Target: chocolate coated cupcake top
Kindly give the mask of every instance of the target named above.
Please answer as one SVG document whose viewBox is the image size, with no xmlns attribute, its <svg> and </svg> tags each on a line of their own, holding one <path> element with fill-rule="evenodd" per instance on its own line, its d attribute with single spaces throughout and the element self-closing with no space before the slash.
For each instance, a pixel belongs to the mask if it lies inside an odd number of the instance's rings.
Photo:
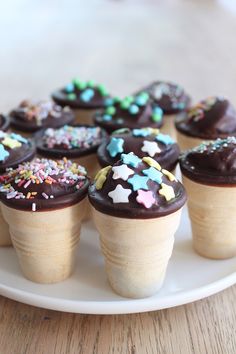
<svg viewBox="0 0 236 354">
<path fill-rule="evenodd" d="M 74 115 L 68 106 L 63 108 L 56 104 L 52 101 L 36 101 L 26 100 L 22 101 L 18 107 L 10 112 L 10 119 L 12 127 L 19 130 L 23 132 L 35 132 L 43 128 L 50 127 L 58 128 L 66 124 L 72 123 L 74 119 Z"/>
<path fill-rule="evenodd" d="M 219 138 L 214 141 L 206 142 L 193 149 L 187 151 L 180 157 L 180 165 L 183 174 L 192 180 L 200 183 L 212 185 L 225 185 L 236 184 L 236 137 L 229 137 L 224 139 Z"/>
<path fill-rule="evenodd" d="M 142 92 L 135 96 L 127 96 L 122 100 L 116 97 L 116 98 L 111 99 L 106 109 L 102 111 L 98 111 L 94 118 L 95 124 L 96 124 L 104 128 L 107 132 L 111 133 L 115 130 L 122 128 L 130 128 L 130 129 L 147 127 L 158 128 L 162 126 L 163 122 L 162 115 L 163 117 L 163 112 L 161 108 L 150 99 L 149 94 L 145 92 Z"/>
<path fill-rule="evenodd" d="M 57 161 L 45 159 L 36 159 L 31 162 L 26 162 L 21 164 L 15 169 L 9 169 L 7 173 L 0 177 L 0 196 L 3 203 L 12 208 L 30 211 L 44 211 L 53 209 L 60 209 L 75 204 L 81 200 L 86 196 L 89 182 L 86 176 L 86 171 L 83 167 L 64 158 L 65 159 Z"/>
<path fill-rule="evenodd" d="M 234 108 L 230 102 L 226 99 L 221 97 L 209 97 L 188 110 L 185 114 L 176 121 L 176 128 L 183 134 L 204 139 L 209 139 L 224 138 L 230 135 L 236 135 L 236 112 Z"/>
<path fill-rule="evenodd" d="M 173 170 L 177 164 L 180 151 L 178 146 L 169 135 L 162 134 L 159 130 L 148 127 L 148 128 L 135 129 L 131 130 L 126 128 L 115 131 L 108 140 L 101 145 L 98 150 L 97 153 L 100 164 L 104 167 L 108 165 L 112 165 L 120 159 L 122 153 L 128 153 L 132 152 L 141 158 L 146 157 L 151 157 L 158 161 L 163 168 L 169 170 Z"/>
<path fill-rule="evenodd" d="M 38 133 L 36 137 L 36 143 L 38 151 L 41 155 L 59 158 L 65 157 L 70 158 L 75 158 L 86 155 L 96 152 L 97 148 L 103 141 L 107 134 L 100 127 L 90 126 L 69 126 L 67 125 L 58 129 L 49 128 L 44 131 Z"/>
<path fill-rule="evenodd" d="M 147 91 L 152 99 L 158 104 L 165 114 L 172 114 L 177 113 L 183 111 L 187 109 L 189 105 L 191 100 L 189 95 L 187 95 L 183 88 L 176 84 L 170 82 L 162 81 L 156 81 L 141 90 L 143 91 Z"/>
<path fill-rule="evenodd" d="M 98 109 L 102 108 L 106 106 L 106 101 L 109 97 L 108 91 L 103 84 L 97 84 L 92 80 L 86 82 L 79 79 L 80 78 L 74 78 L 72 82 L 68 84 L 63 88 L 56 91 L 52 93 L 52 97 L 54 101 L 62 106 L 68 106 L 73 108 L 90 109 Z"/>
<path fill-rule="evenodd" d="M 95 178 L 95 182 L 89 186 L 89 199 L 94 208 L 103 213 L 118 217 L 139 219 L 154 218 L 170 214 L 176 211 L 182 207 L 186 200 L 186 194 L 183 185 L 176 179 L 174 175 L 162 168 L 155 160 L 150 157 L 145 157 L 142 159 L 132 153 L 121 155 L 121 159 L 113 166 L 108 166 L 99 171 Z"/>
<path fill-rule="evenodd" d="M 7 168 L 14 167 L 18 166 L 21 162 L 32 160 L 34 156 L 36 151 L 35 144 L 30 140 L 25 138 L 18 134 L 12 133 L 7 133 L 0 130 L 0 173 L 4 173 Z"/>
<path fill-rule="evenodd" d="M 2 114 L 0 114 L 0 130 L 5 131 L 9 128 L 10 122 L 9 118 L 6 116 Z"/>
</svg>

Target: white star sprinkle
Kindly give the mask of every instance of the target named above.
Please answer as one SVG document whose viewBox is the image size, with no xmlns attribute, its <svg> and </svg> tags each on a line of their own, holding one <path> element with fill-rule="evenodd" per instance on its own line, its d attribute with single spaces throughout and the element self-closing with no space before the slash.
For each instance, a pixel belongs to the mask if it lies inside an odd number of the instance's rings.
<svg viewBox="0 0 236 354">
<path fill-rule="evenodd" d="M 129 176 L 134 174 L 134 171 L 127 166 L 126 164 L 123 164 L 119 166 L 114 166 L 112 169 L 113 173 L 114 171 L 113 178 L 114 179 L 118 179 L 120 178 L 124 180 L 125 181 L 127 180 Z"/>
<path fill-rule="evenodd" d="M 129 198 L 128 198 L 131 193 L 131 189 L 127 189 L 123 188 L 121 184 L 118 184 L 114 190 L 108 193 L 108 196 L 113 199 L 113 203 L 127 203 L 129 202 Z"/>
<path fill-rule="evenodd" d="M 160 153 L 161 151 L 161 150 L 156 142 L 148 141 L 144 140 L 146 141 L 143 141 L 143 147 L 140 149 L 144 152 L 149 153 L 147 154 L 151 157 L 154 157 L 156 153 Z"/>
</svg>

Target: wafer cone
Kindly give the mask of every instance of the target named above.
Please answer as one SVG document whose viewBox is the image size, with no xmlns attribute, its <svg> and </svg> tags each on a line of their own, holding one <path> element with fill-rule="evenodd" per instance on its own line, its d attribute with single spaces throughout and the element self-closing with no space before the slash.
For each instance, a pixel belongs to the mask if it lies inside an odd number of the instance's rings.
<svg viewBox="0 0 236 354">
<path fill-rule="evenodd" d="M 181 151 L 183 151 L 191 149 L 198 146 L 199 145 L 205 141 L 206 141 L 206 139 L 196 138 L 186 135 L 185 135 L 181 133 L 178 130 L 176 131 L 177 141 Z"/>
<path fill-rule="evenodd" d="M 1 203 L 0 206 L 0 247 L 5 246 L 11 246 L 12 244 L 10 236 L 8 224 L 6 222 L 3 217 L 1 209 Z"/>
<path fill-rule="evenodd" d="M 167 216 L 150 219 L 131 219 L 115 217 L 104 214 L 92 208 L 95 224 L 100 234 L 100 240 L 101 246 L 105 259 L 107 276 L 111 286 L 119 295 L 132 298 L 142 298 L 150 296 L 156 293 L 161 287 L 163 283 L 169 259 L 172 253 L 174 241 L 174 235 L 179 225 L 181 213 L 181 209 Z"/>
<path fill-rule="evenodd" d="M 93 118 L 98 109 L 73 109 L 73 111 L 75 115 L 75 119 L 74 123 L 79 124 L 94 125 L 94 123 Z"/>
<path fill-rule="evenodd" d="M 207 258 L 220 259 L 230 258 L 236 255 L 236 188 L 228 186 L 211 186 L 198 183 L 192 181 L 183 175 L 183 182 L 188 194 L 188 209 L 192 228 L 193 246 L 197 253 Z"/>
<path fill-rule="evenodd" d="M 18 259 L 23 273 L 25 277 L 34 282 L 41 283 L 53 283 L 61 281 L 69 277 L 72 272 L 74 264 L 76 247 L 79 241 L 81 222 L 83 217 L 85 206 L 85 199 L 80 202 L 72 206 L 61 209 L 49 211 L 37 212 L 22 211 L 10 208 L 3 204 L 2 207 L 3 214 L 9 225 L 12 241 L 17 253 Z"/>
</svg>

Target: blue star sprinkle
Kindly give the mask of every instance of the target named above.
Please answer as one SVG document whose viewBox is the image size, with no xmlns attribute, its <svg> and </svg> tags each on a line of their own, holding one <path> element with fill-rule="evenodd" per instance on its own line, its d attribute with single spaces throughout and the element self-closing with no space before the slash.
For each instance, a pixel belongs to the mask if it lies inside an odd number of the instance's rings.
<svg viewBox="0 0 236 354">
<path fill-rule="evenodd" d="M 91 88 L 87 88 L 87 89 L 83 91 L 80 95 L 80 99 L 85 102 L 88 102 L 93 98 L 94 94 L 94 90 Z"/>
<path fill-rule="evenodd" d="M 120 138 L 116 138 L 112 137 L 109 144 L 108 144 L 106 148 L 108 151 L 111 157 L 115 157 L 118 154 L 123 152 L 124 151 L 123 149 L 124 139 Z"/>
<path fill-rule="evenodd" d="M 0 146 L 0 161 L 4 161 L 9 155 L 9 152 L 6 150 L 5 149 L 3 145 L 1 143 Z"/>
<path fill-rule="evenodd" d="M 145 137 L 150 135 L 150 131 L 149 133 L 148 129 L 133 129 L 133 136 L 140 137 Z"/>
<path fill-rule="evenodd" d="M 147 183 L 149 179 L 148 177 L 142 176 L 135 174 L 134 176 L 128 179 L 128 184 L 129 182 L 132 186 L 134 191 L 136 191 L 140 189 L 148 190 L 150 188 L 147 185 Z"/>
<path fill-rule="evenodd" d="M 160 133 L 156 136 L 156 140 L 165 144 L 165 145 L 169 145 L 174 144 L 174 140 L 168 135 Z"/>
<path fill-rule="evenodd" d="M 137 167 L 142 160 L 132 153 L 128 153 L 130 154 L 123 154 L 122 153 L 121 158 L 123 162 L 124 163 L 133 167 Z"/>
<path fill-rule="evenodd" d="M 23 143 L 27 144 L 28 141 L 24 137 L 20 135 L 15 133 L 11 133 L 10 136 L 11 138 L 20 142 Z"/>
<path fill-rule="evenodd" d="M 148 176 L 151 180 L 159 184 L 163 183 L 162 182 L 162 176 L 163 174 L 159 171 L 153 167 L 151 167 L 147 169 L 142 171 L 144 175 Z"/>
</svg>

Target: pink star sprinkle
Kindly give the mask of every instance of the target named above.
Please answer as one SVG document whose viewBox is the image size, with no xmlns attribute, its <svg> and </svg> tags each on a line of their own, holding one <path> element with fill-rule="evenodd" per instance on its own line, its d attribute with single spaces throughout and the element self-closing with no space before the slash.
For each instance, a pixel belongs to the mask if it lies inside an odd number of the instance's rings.
<svg viewBox="0 0 236 354">
<path fill-rule="evenodd" d="M 138 190 L 138 196 L 136 197 L 136 201 L 139 203 L 144 205 L 146 207 L 144 208 L 149 208 L 153 205 L 156 204 L 156 201 L 153 195 L 152 191 L 148 191 Z"/>
</svg>

